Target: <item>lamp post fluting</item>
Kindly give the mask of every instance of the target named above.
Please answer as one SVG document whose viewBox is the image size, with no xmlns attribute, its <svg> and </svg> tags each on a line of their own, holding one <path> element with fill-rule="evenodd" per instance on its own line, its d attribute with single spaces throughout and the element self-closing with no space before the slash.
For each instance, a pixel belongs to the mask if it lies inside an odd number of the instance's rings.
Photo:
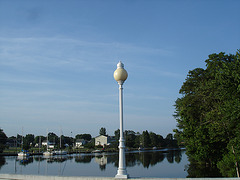
<svg viewBox="0 0 240 180">
<path fill-rule="evenodd" d="M 120 60 L 118 64 L 117 63 L 117 68 L 114 73 L 114 79 L 118 82 L 119 86 L 119 104 L 120 130 L 119 149 L 119 165 L 117 173 L 118 174 L 114 177 L 117 178 L 128 178 L 128 175 L 126 170 L 125 155 L 125 141 L 123 133 L 123 84 L 126 79 L 127 79 L 128 75 L 127 71 L 124 68 L 124 66 L 122 62 Z"/>
</svg>

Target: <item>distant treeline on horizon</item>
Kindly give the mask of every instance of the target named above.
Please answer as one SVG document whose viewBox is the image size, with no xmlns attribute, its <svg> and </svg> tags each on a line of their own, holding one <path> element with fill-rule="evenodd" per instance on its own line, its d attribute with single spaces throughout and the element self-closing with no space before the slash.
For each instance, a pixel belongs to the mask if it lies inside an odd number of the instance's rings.
<svg viewBox="0 0 240 180">
<path fill-rule="evenodd" d="M 95 146 L 94 139 L 91 135 L 92 134 L 79 134 L 75 135 L 75 139 L 74 137 L 64 136 L 65 135 L 58 136 L 53 132 L 49 132 L 47 136 L 36 136 L 33 134 L 26 134 L 26 136 L 24 136 L 17 134 L 17 136 L 6 137 L 6 143 L 9 144 L 16 144 L 16 146 L 21 146 L 19 145 L 23 144 L 28 148 L 33 147 L 37 144 L 40 144 L 48 139 L 48 141 L 56 144 L 57 145 L 59 144 L 61 139 L 61 144 L 69 146 L 73 146 L 77 142 L 76 141 L 81 139 L 86 141 L 87 142 L 85 146 L 88 147 L 93 147 Z M 140 148 L 157 147 L 178 147 L 177 139 L 170 133 L 169 133 L 164 139 L 162 135 L 157 134 L 153 132 L 143 131 L 142 134 L 138 132 L 137 133 L 131 130 L 126 130 L 124 131 L 125 143 L 126 147 L 131 148 L 137 148 L 142 147 Z M 119 129 L 114 132 L 114 136 L 110 136 L 113 140 L 109 146 L 111 147 L 115 147 L 117 148 L 120 134 L 120 130 Z M 101 135 L 108 136 L 106 132 L 106 128 L 102 127 L 99 131 L 99 135 Z"/>
</svg>

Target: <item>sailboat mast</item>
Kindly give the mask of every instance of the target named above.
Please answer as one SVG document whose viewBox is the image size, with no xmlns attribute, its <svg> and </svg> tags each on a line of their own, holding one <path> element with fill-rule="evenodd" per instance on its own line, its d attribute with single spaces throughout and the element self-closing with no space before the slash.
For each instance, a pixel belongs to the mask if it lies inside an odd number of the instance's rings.
<svg viewBox="0 0 240 180">
<path fill-rule="evenodd" d="M 22 138 L 21 147 L 23 151 L 23 126 L 22 128 Z"/>
<path fill-rule="evenodd" d="M 47 152 L 48 150 L 48 143 L 49 145 L 48 138 L 48 128 L 47 131 Z"/>
<path fill-rule="evenodd" d="M 61 141 L 61 134 L 60 137 L 60 150 L 62 149 L 61 146 L 62 148 Z"/>
</svg>

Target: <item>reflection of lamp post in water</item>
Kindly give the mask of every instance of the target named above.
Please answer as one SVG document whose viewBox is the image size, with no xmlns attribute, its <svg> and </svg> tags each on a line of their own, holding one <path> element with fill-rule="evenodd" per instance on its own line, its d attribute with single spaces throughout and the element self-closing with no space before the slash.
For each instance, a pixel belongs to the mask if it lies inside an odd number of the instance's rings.
<svg viewBox="0 0 240 180">
<path fill-rule="evenodd" d="M 117 173 L 118 174 L 114 177 L 117 178 L 128 178 L 128 175 L 126 170 L 125 157 L 125 146 L 124 142 L 125 142 L 123 135 L 123 88 L 122 86 L 125 80 L 127 79 L 128 75 L 127 71 L 124 68 L 124 66 L 122 62 L 121 61 L 117 64 L 117 68 L 114 73 L 114 79 L 118 82 L 119 86 L 119 105 L 120 123 L 120 130 L 119 149 L 119 165 Z"/>
</svg>

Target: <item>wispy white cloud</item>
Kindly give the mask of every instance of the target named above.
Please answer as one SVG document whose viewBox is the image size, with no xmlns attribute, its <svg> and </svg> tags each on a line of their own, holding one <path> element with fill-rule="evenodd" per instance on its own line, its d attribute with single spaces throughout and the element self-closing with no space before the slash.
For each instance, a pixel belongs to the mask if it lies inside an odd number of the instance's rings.
<svg viewBox="0 0 240 180">
<path fill-rule="evenodd" d="M 30 77 L 25 78 L 21 78 L 16 76 L 9 76 L 9 74 L 3 73 L 1 73 L 0 82 L 5 83 L 23 84 L 49 84 L 47 85 L 51 84 L 51 85 L 56 83 L 56 80 L 47 79 L 39 78 L 35 79 Z"/>
<path fill-rule="evenodd" d="M 138 46 L 131 44 L 127 44 L 112 42 L 95 42 L 83 41 L 74 39 L 62 38 L 61 37 L 57 38 L 56 37 L 50 38 L 6 38 L 0 37 L 0 41 L 2 42 L 0 46 L 1 47 L 0 56 L 3 58 L 0 63 L 7 65 L 31 64 L 38 64 L 38 63 L 51 65 L 55 66 L 60 65 L 65 65 L 70 63 L 75 64 L 82 64 L 82 67 L 88 63 L 89 59 L 95 61 L 98 65 L 101 63 L 109 63 L 107 58 L 113 56 L 113 54 L 127 54 L 131 53 L 132 54 L 138 53 L 143 54 L 155 54 L 168 55 L 172 53 L 167 50 L 148 47 L 144 47 Z M 104 61 L 100 61 L 104 59 Z"/>
</svg>

